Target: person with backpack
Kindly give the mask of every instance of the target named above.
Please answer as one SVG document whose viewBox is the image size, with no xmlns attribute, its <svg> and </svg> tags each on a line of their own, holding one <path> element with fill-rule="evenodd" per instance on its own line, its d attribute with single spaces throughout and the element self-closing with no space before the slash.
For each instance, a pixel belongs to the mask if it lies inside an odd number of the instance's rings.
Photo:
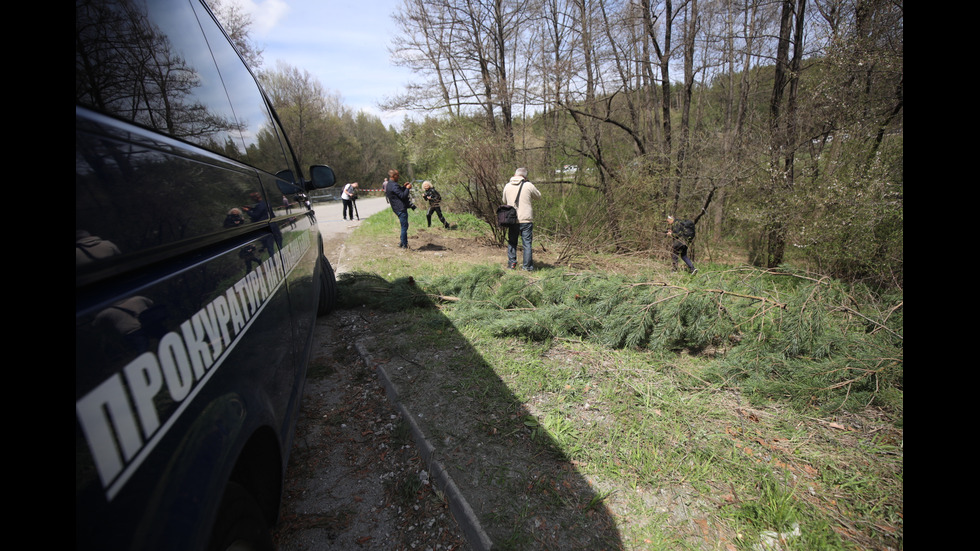
<svg viewBox="0 0 980 551">
<path fill-rule="evenodd" d="M 675 221 L 674 216 L 668 216 L 667 220 L 669 227 L 667 231 L 667 235 L 672 238 L 671 251 L 673 271 L 677 271 L 678 267 L 678 256 L 682 259 L 693 276 L 698 270 L 688 256 L 688 249 L 695 236 L 695 225 L 692 220 L 686 219 Z"/>
<path fill-rule="evenodd" d="M 532 201 L 541 197 L 541 192 L 527 178 L 528 172 L 527 168 L 517 168 L 513 177 L 504 186 L 502 197 L 503 204 L 516 207 L 517 223 L 507 228 L 507 249 L 508 269 L 517 269 L 517 260 L 518 238 L 522 241 L 523 251 L 522 268 L 526 271 L 534 271 L 532 251 L 533 229 L 533 214 Z"/>
<path fill-rule="evenodd" d="M 441 196 L 437 190 L 432 185 L 430 181 L 427 180 L 422 183 L 423 194 L 422 198 L 429 203 L 429 208 L 427 214 L 428 227 L 432 226 L 432 215 L 435 213 L 446 229 L 450 229 L 450 225 L 444 217 L 441 208 Z"/>
</svg>

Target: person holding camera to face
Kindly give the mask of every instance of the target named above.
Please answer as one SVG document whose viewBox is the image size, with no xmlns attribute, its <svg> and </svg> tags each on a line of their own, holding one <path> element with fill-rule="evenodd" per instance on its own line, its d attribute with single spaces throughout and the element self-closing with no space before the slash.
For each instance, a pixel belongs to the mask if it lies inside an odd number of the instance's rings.
<svg viewBox="0 0 980 551">
<path fill-rule="evenodd" d="M 434 187 L 428 179 L 422 183 L 423 192 L 423 199 L 429 203 L 429 208 L 426 217 L 427 217 L 428 227 L 432 227 L 432 217 L 435 213 L 446 229 L 450 229 L 450 225 L 443 215 L 441 208 L 441 195 Z"/>
<path fill-rule="evenodd" d="M 392 210 L 399 219 L 401 226 L 399 248 L 408 248 L 407 236 L 408 230 L 408 209 L 413 209 L 417 208 L 413 203 L 410 192 L 412 185 L 410 182 L 403 185 L 399 183 L 400 174 L 397 170 L 393 169 L 389 171 L 389 183 L 385 193 Z"/>
</svg>

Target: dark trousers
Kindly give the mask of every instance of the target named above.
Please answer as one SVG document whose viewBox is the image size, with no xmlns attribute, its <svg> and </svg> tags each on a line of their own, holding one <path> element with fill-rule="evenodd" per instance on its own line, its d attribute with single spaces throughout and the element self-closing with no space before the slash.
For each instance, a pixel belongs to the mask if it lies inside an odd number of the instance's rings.
<svg viewBox="0 0 980 551">
<path fill-rule="evenodd" d="M 434 212 L 438 217 L 444 226 L 449 227 L 448 223 L 442 214 L 441 207 L 432 207 L 428 210 L 427 215 L 428 227 L 431 227 L 432 223 L 432 216 Z"/>
<path fill-rule="evenodd" d="M 408 241 L 407 237 L 409 225 L 408 216 L 408 211 L 397 212 L 396 214 L 400 222 L 400 236 L 399 247 L 404 248 L 408 248 Z"/>
<path fill-rule="evenodd" d="M 675 242 L 672 246 L 672 258 L 673 268 L 676 272 L 678 265 L 678 257 L 680 257 L 688 267 L 689 271 L 693 271 L 695 268 L 693 263 L 688 256 L 688 247 L 686 244 L 679 242 Z"/>
</svg>

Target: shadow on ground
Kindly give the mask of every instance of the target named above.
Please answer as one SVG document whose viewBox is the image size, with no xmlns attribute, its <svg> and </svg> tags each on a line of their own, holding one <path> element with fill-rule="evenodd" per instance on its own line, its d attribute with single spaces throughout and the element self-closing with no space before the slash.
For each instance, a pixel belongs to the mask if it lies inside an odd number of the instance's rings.
<svg viewBox="0 0 980 551">
<path fill-rule="evenodd" d="M 495 372 L 493 362 L 483 358 L 438 308 L 435 300 L 418 289 L 410 277 L 389 282 L 373 274 L 343 274 L 339 282 L 342 308 L 357 310 L 364 325 L 356 346 L 388 383 L 389 393 L 423 441 L 419 444 L 436 480 L 445 473 L 441 489 L 450 500 L 461 499 L 454 511 L 473 549 L 620 549 L 624 547 L 612 516 L 603 501 L 603 495 L 594 489 L 557 445 L 542 419 L 537 419 Z"/>
</svg>

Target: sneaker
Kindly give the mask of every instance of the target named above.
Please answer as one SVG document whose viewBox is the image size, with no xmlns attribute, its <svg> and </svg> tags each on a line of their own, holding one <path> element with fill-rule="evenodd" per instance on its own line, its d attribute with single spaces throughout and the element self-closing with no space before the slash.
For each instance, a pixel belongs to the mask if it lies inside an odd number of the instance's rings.
<svg viewBox="0 0 980 551">
<path fill-rule="evenodd" d="M 691 272 L 692 277 L 694 275 L 695 275 L 698 271 L 697 267 L 696 269 L 695 267 Z"/>
<path fill-rule="evenodd" d="M 516 262 L 511 262 L 509 263 L 508 264 L 508 269 L 516 269 Z"/>
</svg>

